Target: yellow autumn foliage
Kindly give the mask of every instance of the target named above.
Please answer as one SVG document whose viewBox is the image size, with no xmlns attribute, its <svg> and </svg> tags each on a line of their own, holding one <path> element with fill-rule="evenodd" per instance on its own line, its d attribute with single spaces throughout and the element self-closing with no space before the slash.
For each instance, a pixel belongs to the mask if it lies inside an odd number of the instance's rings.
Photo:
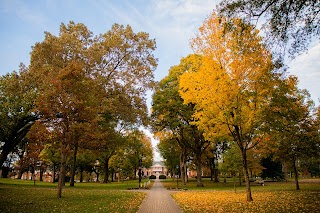
<svg viewBox="0 0 320 213">
<path fill-rule="evenodd" d="M 239 127 L 242 138 L 240 140 L 248 146 L 254 141 L 252 136 L 257 135 L 256 131 L 261 123 L 259 119 L 273 87 L 273 69 L 272 56 L 263 44 L 257 30 L 253 26 L 243 23 L 240 19 L 226 20 L 213 14 L 203 24 L 200 28 L 198 34 L 192 41 L 192 46 L 196 53 L 203 56 L 202 65 L 196 70 L 190 70 L 182 75 L 180 79 L 179 92 L 185 103 L 193 103 L 196 107 L 196 111 L 194 115 L 196 125 L 205 132 L 205 136 L 208 140 L 221 135 L 225 136 L 227 132 L 232 134 L 234 126 Z"/>
<path fill-rule="evenodd" d="M 228 191 L 214 191 L 206 192 L 180 192 L 172 195 L 185 212 L 197 212 L 202 213 L 206 212 L 229 213 L 254 213 L 259 212 L 282 213 L 291 212 L 289 213 L 299 212 L 320 212 L 320 191 L 303 191 L 299 192 L 293 191 L 270 191 L 256 192 L 253 194 L 254 202 L 244 202 L 245 196 L 245 192 L 236 193 Z"/>
</svg>

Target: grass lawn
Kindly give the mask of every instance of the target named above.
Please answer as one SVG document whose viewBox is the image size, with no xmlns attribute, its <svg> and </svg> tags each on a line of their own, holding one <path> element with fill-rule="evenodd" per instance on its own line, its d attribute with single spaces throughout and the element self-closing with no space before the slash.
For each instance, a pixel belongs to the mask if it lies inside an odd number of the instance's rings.
<svg viewBox="0 0 320 213">
<path fill-rule="evenodd" d="M 284 212 L 304 212 L 313 213 L 320 212 L 320 179 L 315 179 L 301 180 L 300 185 L 301 191 L 296 191 L 294 183 L 292 180 L 288 182 L 268 182 L 265 186 L 261 186 L 255 183 L 252 183 L 252 193 L 254 201 L 249 203 L 245 202 L 246 198 L 244 183 L 241 187 L 237 182 L 235 188 L 233 182 L 221 183 L 214 183 L 205 179 L 204 182 L 205 188 L 200 188 L 196 187 L 196 181 L 192 178 L 187 185 L 182 187 L 181 182 L 179 182 L 179 188 L 185 188 L 189 190 L 171 194 L 185 212 L 240 212 L 268 212 L 273 213 Z M 176 183 L 169 179 L 163 182 L 166 187 L 177 187 Z"/>
<path fill-rule="evenodd" d="M 57 198 L 57 184 L 37 181 L 35 187 L 33 181 L 20 180 L 2 179 L 0 177 L 0 212 L 124 212 L 136 212 L 138 208 L 145 196 L 145 193 L 141 192 L 126 191 L 127 188 L 133 188 L 138 186 L 138 180 L 134 181 L 117 182 L 105 184 L 97 183 L 76 183 L 74 187 L 69 187 L 67 182 L 65 187 L 63 190 L 62 198 Z"/>
</svg>

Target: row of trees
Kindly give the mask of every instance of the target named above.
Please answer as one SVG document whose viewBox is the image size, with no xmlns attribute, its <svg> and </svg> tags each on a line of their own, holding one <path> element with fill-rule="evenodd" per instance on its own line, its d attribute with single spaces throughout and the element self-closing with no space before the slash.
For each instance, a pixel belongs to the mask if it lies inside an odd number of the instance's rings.
<svg viewBox="0 0 320 213">
<path fill-rule="evenodd" d="M 58 197 L 61 197 L 68 161 L 70 161 L 71 185 L 74 185 L 74 179 L 76 168 L 83 170 L 83 165 L 77 160 L 77 156 L 88 161 L 84 155 L 93 155 L 91 165 L 98 160 L 104 167 L 104 182 L 108 181 L 109 162 L 113 157 L 123 161 L 132 161 L 132 171 L 137 168 L 139 158 L 145 157 L 144 163 L 146 167 L 150 166 L 153 157 L 150 139 L 143 132 L 138 130 L 142 125 L 147 126 L 149 122 L 147 112 L 145 95 L 146 91 L 153 88 L 155 83 L 153 73 L 157 65 L 157 60 L 153 55 L 156 45 L 154 39 L 150 39 L 148 34 L 143 32 L 134 33 L 130 26 L 126 27 L 116 24 L 106 33 L 95 36 L 89 31 L 85 25 L 71 22 L 67 25 L 61 24 L 58 37 L 46 31 L 44 41 L 35 44 L 32 48 L 30 66 L 20 65 L 20 73 L 14 72 L 0 77 L 0 131 L 1 151 L 0 164 L 4 172 L 10 158 L 19 155 L 21 165 L 27 156 L 34 163 L 39 160 L 50 164 L 53 169 L 59 164 L 59 178 Z"/>
<path fill-rule="evenodd" d="M 296 189 L 299 191 L 297 163 L 312 161 L 319 165 L 318 158 L 320 154 L 320 108 L 315 109 L 314 104 L 306 90 L 297 89 L 298 79 L 283 72 L 283 65 L 275 61 L 256 28 L 252 25 L 238 18 L 229 18 L 213 13 L 204 22 L 195 38 L 190 42 L 195 53 L 182 59 L 179 64 L 170 68 L 168 76 L 161 80 L 153 96 L 152 110 L 153 130 L 159 135 L 160 143 L 158 147 L 168 166 L 173 168 L 179 158 L 182 179 L 185 184 L 186 161 L 191 160 L 197 167 L 197 186 L 203 186 L 201 178 L 202 165 L 206 158 L 214 174 L 217 160 L 225 161 L 224 167 L 239 168 L 239 162 L 242 167 L 243 175 L 246 183 L 247 201 L 252 201 L 250 185 L 250 171 L 258 170 L 263 168 L 259 163 L 260 159 L 271 157 L 276 160 L 280 159 L 284 164 L 292 166 L 296 180 Z M 176 153 L 173 160 L 172 150 L 179 150 L 180 156 Z"/>
</svg>

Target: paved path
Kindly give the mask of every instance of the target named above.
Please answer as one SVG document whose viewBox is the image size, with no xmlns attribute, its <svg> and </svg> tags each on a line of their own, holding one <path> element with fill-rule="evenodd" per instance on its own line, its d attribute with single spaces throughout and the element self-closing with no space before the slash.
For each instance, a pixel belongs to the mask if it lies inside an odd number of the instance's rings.
<svg viewBox="0 0 320 213">
<path fill-rule="evenodd" d="M 181 213 L 183 212 L 175 202 L 171 196 L 169 191 L 165 189 L 159 179 L 155 179 L 155 181 L 151 189 L 147 191 L 147 195 L 145 199 L 143 201 L 138 211 L 138 213 Z"/>
</svg>

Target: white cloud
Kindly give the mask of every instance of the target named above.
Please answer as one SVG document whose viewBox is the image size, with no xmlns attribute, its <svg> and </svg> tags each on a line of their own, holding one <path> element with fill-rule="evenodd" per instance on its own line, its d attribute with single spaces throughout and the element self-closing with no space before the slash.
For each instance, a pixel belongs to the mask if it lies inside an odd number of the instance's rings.
<svg viewBox="0 0 320 213">
<path fill-rule="evenodd" d="M 307 53 L 304 53 L 297 57 L 289 63 L 289 70 L 290 74 L 296 75 L 298 77 L 299 81 L 299 87 L 302 89 L 307 89 L 311 94 L 313 99 L 317 102 L 317 101 L 320 97 L 320 42 L 309 49 Z"/>
</svg>

